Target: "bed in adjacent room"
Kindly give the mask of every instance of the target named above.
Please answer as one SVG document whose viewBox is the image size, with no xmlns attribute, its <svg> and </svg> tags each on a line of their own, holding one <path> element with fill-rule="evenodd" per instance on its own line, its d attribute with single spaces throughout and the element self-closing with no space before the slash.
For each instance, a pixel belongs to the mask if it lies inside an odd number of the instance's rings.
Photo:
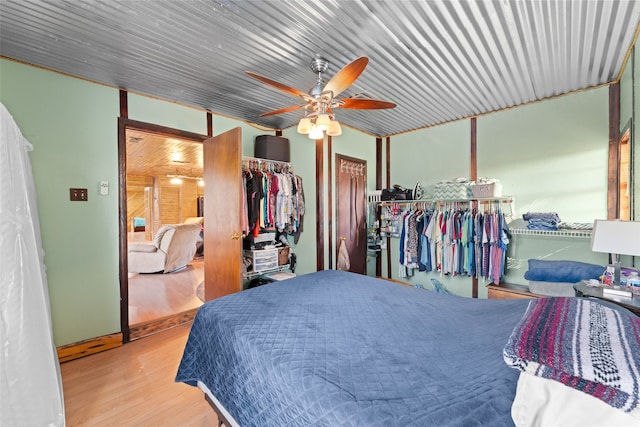
<svg viewBox="0 0 640 427">
<path fill-rule="evenodd" d="M 640 319 L 625 310 L 575 298 L 551 298 L 543 300 L 481 300 L 436 293 L 365 276 L 339 271 L 322 271 L 259 287 L 208 302 L 197 313 L 175 381 L 201 387 L 228 426 L 513 426 L 512 405 L 520 401 L 518 426 L 533 425 L 547 417 L 570 411 L 570 402 L 585 403 L 573 397 L 575 393 L 603 404 L 597 412 L 604 417 L 620 416 L 622 421 L 639 424 L 638 382 L 634 392 L 624 394 L 640 377 L 637 371 L 640 360 Z M 624 338 L 626 347 L 609 364 L 630 377 L 621 386 L 615 381 L 597 390 L 606 390 L 615 401 L 595 397 L 562 382 L 532 371 L 545 361 L 529 361 L 530 342 L 545 342 L 550 359 L 564 363 L 569 360 L 567 343 L 539 338 L 560 325 L 566 336 L 571 336 L 569 325 L 583 332 L 573 320 L 583 315 L 585 323 L 604 309 L 617 328 L 611 333 Z M 556 312 L 565 313 L 544 327 L 533 316 Z M 562 386 L 562 408 L 555 408 L 545 396 L 558 396 L 557 386 Z M 591 386 L 593 380 L 579 378 L 583 385 Z M 533 400 L 522 394 L 528 391 L 538 397 Z M 611 387 L 619 387 L 618 393 L 611 393 Z"/>
</svg>

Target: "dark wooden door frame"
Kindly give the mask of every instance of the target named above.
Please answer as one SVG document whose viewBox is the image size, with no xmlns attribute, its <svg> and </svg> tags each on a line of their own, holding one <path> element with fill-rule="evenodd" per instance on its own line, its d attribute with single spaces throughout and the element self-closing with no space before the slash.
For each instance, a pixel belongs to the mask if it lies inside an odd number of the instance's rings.
<svg viewBox="0 0 640 427">
<path fill-rule="evenodd" d="M 133 130 L 162 135 L 167 137 L 203 143 L 207 136 L 195 133 L 144 122 L 132 120 L 121 116 L 118 120 L 118 152 L 119 174 L 119 276 L 121 301 L 120 308 L 121 327 L 123 343 L 130 342 L 130 333 L 128 309 L 128 268 L 127 245 L 127 209 L 126 172 L 127 168 L 126 149 L 126 134 L 127 130 Z"/>
<path fill-rule="evenodd" d="M 344 217 L 345 211 L 341 209 L 341 189 L 345 182 L 340 180 L 343 170 L 342 165 L 344 161 L 350 165 L 357 165 L 360 169 L 357 174 L 351 173 L 351 183 L 359 182 L 358 177 L 362 177 L 362 184 L 357 191 L 362 193 L 362 198 L 358 197 L 354 194 L 356 200 L 362 201 L 362 209 L 358 209 L 357 205 L 352 206 L 356 214 L 356 218 L 361 218 L 356 221 L 356 230 L 362 232 L 356 234 L 358 237 L 354 239 L 355 243 L 350 244 L 351 249 L 362 248 L 364 252 L 357 252 L 358 258 L 352 259 L 351 266 L 351 271 L 361 263 L 362 270 L 354 271 L 359 273 L 366 274 L 366 270 L 367 230 L 366 226 L 367 204 L 366 199 L 367 177 L 367 160 L 344 155 L 339 153 L 335 153 L 335 165 L 334 169 L 336 190 L 336 235 L 335 256 L 337 261 L 340 246 L 342 245 L 341 227 L 344 223 Z M 349 211 L 349 218 L 352 218 L 353 211 Z M 364 229 L 360 230 L 359 224 L 363 225 Z M 355 230 L 349 229 L 350 234 Z"/>
</svg>

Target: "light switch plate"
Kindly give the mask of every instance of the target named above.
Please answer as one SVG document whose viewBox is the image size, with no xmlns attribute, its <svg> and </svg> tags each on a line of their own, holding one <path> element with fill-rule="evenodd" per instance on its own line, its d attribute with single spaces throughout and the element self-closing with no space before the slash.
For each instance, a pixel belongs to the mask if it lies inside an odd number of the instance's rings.
<svg viewBox="0 0 640 427">
<path fill-rule="evenodd" d="M 109 185 L 108 181 L 101 181 L 100 184 L 100 195 L 108 195 L 109 193 Z"/>
<path fill-rule="evenodd" d="M 86 188 L 70 188 L 70 201 L 87 201 L 88 199 L 88 193 Z"/>
</svg>

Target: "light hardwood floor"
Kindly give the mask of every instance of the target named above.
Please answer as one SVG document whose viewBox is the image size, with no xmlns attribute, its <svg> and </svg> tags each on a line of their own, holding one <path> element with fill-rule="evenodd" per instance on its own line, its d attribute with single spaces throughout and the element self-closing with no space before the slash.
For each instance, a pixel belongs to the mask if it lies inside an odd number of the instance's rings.
<svg viewBox="0 0 640 427">
<path fill-rule="evenodd" d="M 127 344 L 121 347 L 61 364 L 67 427 L 86 426 L 94 427 L 111 426 L 194 427 L 217 426 L 217 417 L 200 390 L 174 380 L 191 324 L 188 323 Z"/>
<path fill-rule="evenodd" d="M 135 325 L 155 320 L 190 310 L 198 307 L 203 303 L 196 294 L 197 287 L 204 281 L 204 270 L 203 259 L 195 259 L 183 270 L 167 274 L 145 274 L 131 273 L 128 280 L 129 284 L 129 325 Z"/>
</svg>

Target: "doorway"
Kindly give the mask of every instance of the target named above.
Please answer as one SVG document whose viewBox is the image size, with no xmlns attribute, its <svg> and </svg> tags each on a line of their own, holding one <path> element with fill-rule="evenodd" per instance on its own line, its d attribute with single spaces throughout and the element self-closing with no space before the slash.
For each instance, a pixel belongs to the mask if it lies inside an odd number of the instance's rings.
<svg viewBox="0 0 640 427">
<path fill-rule="evenodd" d="M 151 242 L 162 225 L 183 223 L 198 216 L 198 198 L 204 194 L 203 155 L 203 142 L 207 136 L 137 121 L 119 118 L 118 146 L 119 156 L 120 245 L 121 327 L 124 341 L 127 342 L 191 320 L 204 298 L 204 261 L 197 258 L 185 268 L 177 272 L 165 274 L 159 273 L 150 274 L 128 273 L 128 245 L 132 242 Z"/>
<path fill-rule="evenodd" d="M 366 275 L 367 234 L 366 223 L 366 183 L 367 165 L 365 160 L 345 156 L 340 154 L 335 154 L 335 166 L 337 201 L 337 251 L 336 255 L 337 263 L 337 268 Z"/>
</svg>

